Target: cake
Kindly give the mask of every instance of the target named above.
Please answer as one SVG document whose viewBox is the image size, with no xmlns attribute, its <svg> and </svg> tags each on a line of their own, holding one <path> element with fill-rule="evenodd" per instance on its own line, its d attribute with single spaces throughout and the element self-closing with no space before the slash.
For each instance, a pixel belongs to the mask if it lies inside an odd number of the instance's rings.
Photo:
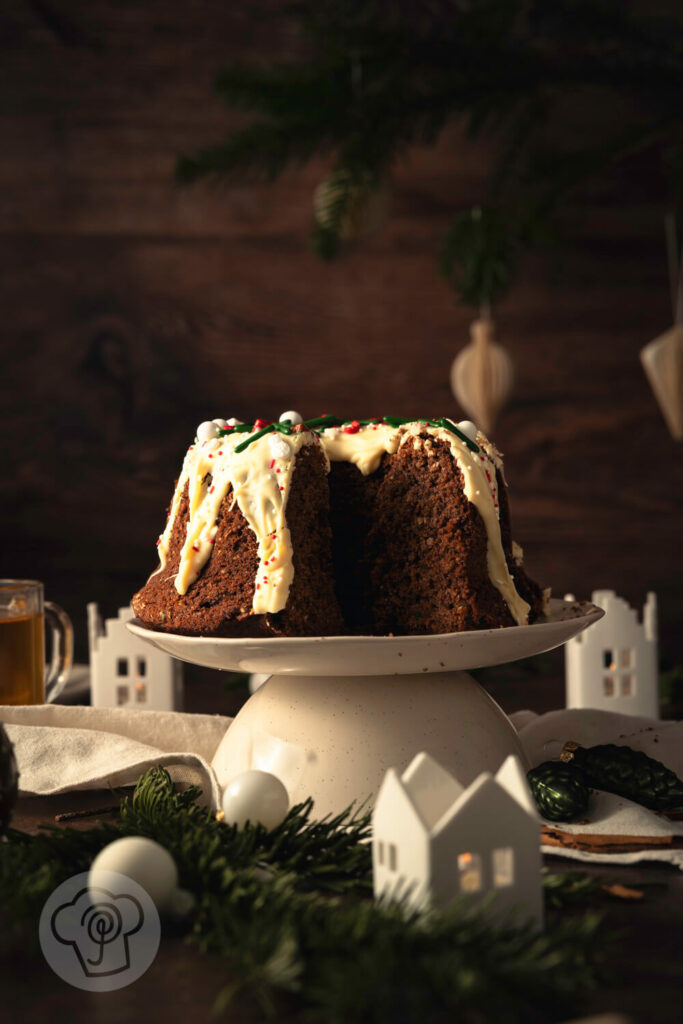
<svg viewBox="0 0 683 1024">
<path fill-rule="evenodd" d="M 137 618 L 149 628 L 189 635 L 226 636 L 297 636 L 355 634 L 387 635 L 430 634 L 528 624 L 542 614 L 547 594 L 524 572 L 521 549 L 512 540 L 502 457 L 491 442 L 467 420 L 457 424 L 448 419 L 411 421 L 396 417 L 357 421 L 325 416 L 303 422 L 297 413 L 287 412 L 276 423 L 215 420 L 200 425 L 195 441 L 188 449 L 168 512 L 166 527 L 157 542 L 160 564 L 131 602 Z"/>
</svg>

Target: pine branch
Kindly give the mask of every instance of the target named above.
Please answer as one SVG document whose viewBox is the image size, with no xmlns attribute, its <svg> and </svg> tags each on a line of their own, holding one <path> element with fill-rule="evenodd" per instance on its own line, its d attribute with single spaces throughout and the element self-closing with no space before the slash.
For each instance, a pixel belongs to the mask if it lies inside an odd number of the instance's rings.
<svg viewBox="0 0 683 1024">
<path fill-rule="evenodd" d="M 273 124 L 259 122 L 234 133 L 223 143 L 200 151 L 192 156 L 181 156 L 176 163 L 176 178 L 182 183 L 192 183 L 203 177 L 210 176 L 216 178 L 248 174 L 273 181 L 291 162 L 303 164 L 323 147 L 318 131 L 313 127 L 302 124 L 286 128 Z"/>
<path fill-rule="evenodd" d="M 440 257 L 441 272 L 450 282 L 465 303 L 479 308 L 491 305 L 507 292 L 515 273 L 521 227 L 495 207 L 483 208 L 477 208 L 456 215 L 442 246 Z"/>
<path fill-rule="evenodd" d="M 196 802 L 197 789 L 177 792 L 165 768 L 153 768 L 141 778 L 132 797 L 122 801 L 119 821 L 85 830 L 48 828 L 33 836 L 11 830 L 0 846 L 0 903 L 15 942 L 20 921 L 35 921 L 47 897 L 61 881 L 87 868 L 103 846 L 124 835 L 145 834 L 166 846 L 178 865 L 181 885 L 196 896 L 187 939 L 200 951 L 220 955 L 232 980 L 217 996 L 215 1012 L 228 1014 L 236 997 L 252 1000 L 262 1013 L 275 1014 L 287 994 L 289 1010 L 298 1020 L 323 1024 L 415 1024 L 453 1018 L 464 1024 L 537 1022 L 561 1019 L 577 1007 L 583 994 L 596 983 L 597 953 L 606 944 L 595 915 L 551 920 L 541 935 L 512 918 L 493 925 L 483 910 L 472 913 L 459 904 L 424 917 L 400 904 L 372 901 L 369 814 L 349 810 L 323 821 L 311 821 L 312 801 L 296 806 L 277 829 L 227 827 Z M 579 878 L 552 887 L 555 906 L 587 893 Z"/>
<path fill-rule="evenodd" d="M 436 0 L 427 5 L 388 4 L 377 0 L 304 0 L 283 11 L 301 27 L 308 55 L 304 60 L 258 66 L 230 63 L 217 78 L 216 91 L 230 106 L 255 113 L 256 121 L 218 145 L 179 159 L 176 174 L 187 183 L 204 177 L 253 176 L 274 180 L 289 164 L 303 164 L 315 156 L 334 154 L 337 165 L 359 180 L 366 176 L 382 177 L 413 144 L 434 145 L 448 124 L 462 125 L 470 139 L 488 132 L 499 150 L 489 181 L 482 184 L 482 200 L 497 213 L 477 227 L 470 216 L 456 216 L 444 244 L 441 267 L 464 301 L 475 306 L 503 296 L 514 280 L 519 254 L 540 236 L 561 202 L 590 174 L 598 173 L 626 154 L 650 146 L 665 150 L 683 127 L 683 34 L 679 23 L 634 13 L 619 0 L 486 0 L 476 3 Z M 619 130 L 604 138 L 588 122 L 584 145 L 568 153 L 543 138 L 549 125 L 558 138 L 568 95 L 584 93 L 587 111 L 605 95 L 631 96 L 642 117 L 625 139 Z M 313 240 L 315 251 L 328 260 L 340 252 L 340 227 L 345 215 L 341 196 L 332 223 L 318 223 Z"/>
</svg>

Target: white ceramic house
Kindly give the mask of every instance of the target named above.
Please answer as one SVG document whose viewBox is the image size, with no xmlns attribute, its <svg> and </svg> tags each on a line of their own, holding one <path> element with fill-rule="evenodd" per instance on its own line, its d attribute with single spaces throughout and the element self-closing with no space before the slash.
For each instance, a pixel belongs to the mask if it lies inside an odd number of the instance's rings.
<svg viewBox="0 0 683 1024">
<path fill-rule="evenodd" d="M 442 908 L 459 896 L 476 905 L 491 891 L 496 894 L 489 911 L 497 916 L 515 909 L 521 919 L 531 919 L 539 929 L 543 927 L 543 899 L 541 877 L 540 822 L 520 759 L 510 754 L 495 776 L 484 771 L 467 789 L 425 752 L 418 754 L 401 776 L 394 768 L 388 770 L 381 785 L 373 813 L 373 871 L 375 896 L 405 898 L 409 906 L 419 909 Z"/>
<path fill-rule="evenodd" d="M 605 616 L 565 645 L 566 703 L 568 708 L 592 708 L 655 718 L 659 716 L 657 632 L 657 603 L 655 593 L 649 592 L 643 609 L 642 624 L 638 620 L 637 612 L 611 590 L 597 590 L 592 593 L 592 602 L 604 610 Z"/>
<path fill-rule="evenodd" d="M 132 607 L 120 608 L 116 619 L 109 619 L 103 624 L 96 602 L 87 605 L 90 654 L 91 697 L 92 706 L 103 707 L 126 706 L 143 709 L 162 710 L 182 710 L 182 666 L 180 662 L 131 634 L 124 624 L 134 617 Z"/>
</svg>

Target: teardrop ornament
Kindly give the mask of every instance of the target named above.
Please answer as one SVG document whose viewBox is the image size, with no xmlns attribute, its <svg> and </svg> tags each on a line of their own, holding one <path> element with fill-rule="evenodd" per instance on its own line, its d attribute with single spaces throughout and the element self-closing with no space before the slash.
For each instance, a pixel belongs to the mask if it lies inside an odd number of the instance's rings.
<svg viewBox="0 0 683 1024">
<path fill-rule="evenodd" d="M 480 427 L 485 434 L 490 434 L 504 405 L 512 392 L 514 381 L 514 364 L 506 349 L 494 341 L 494 325 L 492 319 L 482 318 L 473 322 L 470 329 L 472 341 L 458 353 L 451 367 L 451 386 L 453 394 L 461 407 Z"/>
<path fill-rule="evenodd" d="M 683 325 L 677 324 L 644 347 L 639 354 L 643 367 L 672 437 L 679 441 L 683 440 Z"/>
</svg>

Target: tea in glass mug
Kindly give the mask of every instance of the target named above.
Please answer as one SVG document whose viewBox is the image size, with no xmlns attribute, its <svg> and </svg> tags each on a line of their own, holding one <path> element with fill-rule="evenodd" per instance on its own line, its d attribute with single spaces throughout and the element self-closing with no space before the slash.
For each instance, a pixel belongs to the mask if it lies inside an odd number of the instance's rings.
<svg viewBox="0 0 683 1024">
<path fill-rule="evenodd" d="M 66 683 L 73 659 L 73 629 L 68 614 L 51 602 L 44 602 L 43 584 L 39 581 L 19 580 L 0 580 L 0 704 L 22 705 L 27 704 L 41 704 L 55 699 Z M 47 668 L 45 662 L 45 625 L 47 621 L 52 637 L 51 661 Z"/>
</svg>

